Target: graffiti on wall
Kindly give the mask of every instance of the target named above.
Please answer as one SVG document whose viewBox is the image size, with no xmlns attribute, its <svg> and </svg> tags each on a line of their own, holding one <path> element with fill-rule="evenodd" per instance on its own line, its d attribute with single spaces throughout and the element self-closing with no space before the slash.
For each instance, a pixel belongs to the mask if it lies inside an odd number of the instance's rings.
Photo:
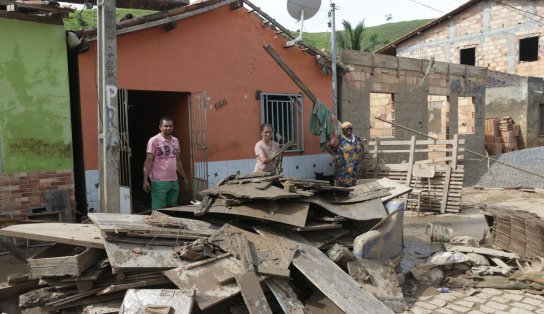
<svg viewBox="0 0 544 314">
<path fill-rule="evenodd" d="M 483 112 L 485 91 L 485 84 L 479 84 L 471 80 L 465 79 L 466 80 L 457 79 L 451 81 L 451 91 L 455 94 L 462 96 L 474 97 L 474 102 L 475 126 L 482 126 L 484 121 L 484 116 Z"/>
<path fill-rule="evenodd" d="M 43 140 L 30 138 L 26 138 L 14 143 L 10 144 L 10 149 L 16 152 L 21 153 L 27 153 L 39 156 L 55 157 L 60 158 L 72 158 L 72 148 L 71 144 L 67 144 L 63 142 L 55 142 L 51 143 Z"/>
<path fill-rule="evenodd" d="M 452 80 L 451 85 L 451 91 L 457 94 L 474 95 L 475 97 L 479 96 L 483 96 L 485 92 L 485 85 L 481 85 L 471 80 L 465 80 L 455 79 L 457 80 Z"/>
</svg>

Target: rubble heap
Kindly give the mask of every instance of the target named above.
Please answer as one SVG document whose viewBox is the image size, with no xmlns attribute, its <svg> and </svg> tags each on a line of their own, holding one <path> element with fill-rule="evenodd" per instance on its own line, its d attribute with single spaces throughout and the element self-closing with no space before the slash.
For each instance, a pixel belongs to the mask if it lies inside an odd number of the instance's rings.
<svg viewBox="0 0 544 314">
<path fill-rule="evenodd" d="M 133 313 L 130 309 L 138 308 L 169 313 L 190 313 L 195 305 L 201 311 L 211 310 L 228 313 L 244 307 L 251 313 L 286 312 L 290 313 L 342 311 L 346 313 L 383 313 L 404 311 L 404 301 L 394 270 L 402 249 L 402 207 L 394 210 L 383 205 L 391 199 L 409 192 L 409 188 L 385 178 L 349 188 L 331 186 L 327 181 L 295 179 L 269 174 L 250 176 L 230 176 L 214 188 L 202 191 L 204 199 L 200 204 L 156 210 L 144 215 L 133 215 L 98 213 L 90 214 L 88 224 L 47 223 L 13 225 L 0 230 L 1 235 L 56 243 L 28 261 L 30 271 L 27 276 L 10 278 L 8 285 L 0 288 L 0 299 L 20 294 L 19 304 L 24 313 L 39 309 L 48 312 L 70 309 L 90 313 L 107 312 Z M 103 304 L 114 301 L 114 306 Z"/>
</svg>

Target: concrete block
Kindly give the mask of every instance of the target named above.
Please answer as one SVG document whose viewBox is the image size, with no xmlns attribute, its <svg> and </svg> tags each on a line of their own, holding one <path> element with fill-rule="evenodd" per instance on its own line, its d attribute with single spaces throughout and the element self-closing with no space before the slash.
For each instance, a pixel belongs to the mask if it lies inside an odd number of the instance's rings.
<svg viewBox="0 0 544 314">
<path fill-rule="evenodd" d="M 418 59 L 414 59 L 403 57 L 399 57 L 399 62 L 400 68 L 401 70 L 412 71 L 422 72 L 422 68 L 423 60 Z"/>
</svg>

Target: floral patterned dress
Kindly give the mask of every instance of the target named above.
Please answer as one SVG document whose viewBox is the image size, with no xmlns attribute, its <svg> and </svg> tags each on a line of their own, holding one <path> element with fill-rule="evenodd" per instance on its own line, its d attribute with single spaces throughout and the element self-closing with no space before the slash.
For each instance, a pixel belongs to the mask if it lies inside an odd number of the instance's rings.
<svg viewBox="0 0 544 314">
<path fill-rule="evenodd" d="M 339 157 L 336 161 L 336 185 L 348 187 L 355 186 L 358 178 L 362 175 L 363 144 L 361 140 L 358 136 L 354 135 L 351 141 L 344 136 L 340 135 L 337 149 L 337 153 Z"/>
</svg>

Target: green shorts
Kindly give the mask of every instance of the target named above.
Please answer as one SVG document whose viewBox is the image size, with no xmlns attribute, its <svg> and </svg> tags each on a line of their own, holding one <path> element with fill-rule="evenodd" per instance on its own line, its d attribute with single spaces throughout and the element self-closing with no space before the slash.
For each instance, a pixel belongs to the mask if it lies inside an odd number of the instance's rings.
<svg viewBox="0 0 544 314">
<path fill-rule="evenodd" d="M 161 208 L 177 206 L 178 205 L 179 185 L 178 181 L 158 181 L 156 182 L 151 182 L 151 191 L 152 205 L 152 209 L 157 209 Z"/>
</svg>

